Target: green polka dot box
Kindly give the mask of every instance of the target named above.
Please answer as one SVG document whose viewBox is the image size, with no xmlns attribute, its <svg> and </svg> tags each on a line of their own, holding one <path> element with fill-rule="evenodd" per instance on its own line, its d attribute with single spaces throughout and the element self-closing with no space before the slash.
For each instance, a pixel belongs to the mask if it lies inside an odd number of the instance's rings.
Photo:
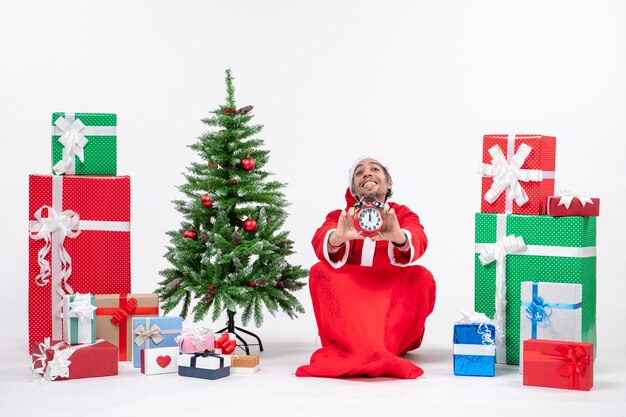
<svg viewBox="0 0 626 417">
<path fill-rule="evenodd" d="M 55 112 L 52 116 L 52 172 L 57 175 L 98 175 L 115 176 L 117 172 L 117 135 L 116 131 L 117 121 L 117 114 L 99 113 L 83 113 Z"/>
<path fill-rule="evenodd" d="M 504 339 L 496 340 L 496 361 L 519 366 L 520 354 L 520 323 L 521 281 L 582 284 L 582 320 L 581 337 L 583 342 L 596 343 L 596 217 L 583 217 L 579 216 L 559 217 L 528 215 L 476 213 L 475 224 L 475 310 L 483 312 L 503 328 Z"/>
</svg>

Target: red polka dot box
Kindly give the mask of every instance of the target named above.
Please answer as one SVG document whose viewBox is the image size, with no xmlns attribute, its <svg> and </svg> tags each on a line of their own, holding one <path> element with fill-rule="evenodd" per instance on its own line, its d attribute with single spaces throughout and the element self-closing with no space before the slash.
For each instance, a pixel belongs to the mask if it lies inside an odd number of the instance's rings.
<svg viewBox="0 0 626 417">
<path fill-rule="evenodd" d="M 115 294 L 126 294 L 131 292 L 130 275 L 130 177 L 30 175 L 29 180 L 29 339 L 29 346 L 41 342 L 47 337 L 57 340 L 62 339 L 62 295 L 68 293 Z"/>
<path fill-rule="evenodd" d="M 479 168 L 479 172 L 482 176 L 481 213 L 497 213 L 537 215 L 546 213 L 546 197 L 554 195 L 556 138 L 551 136 L 518 134 L 514 135 L 498 134 L 500 135 L 484 135 L 482 163 Z"/>
</svg>

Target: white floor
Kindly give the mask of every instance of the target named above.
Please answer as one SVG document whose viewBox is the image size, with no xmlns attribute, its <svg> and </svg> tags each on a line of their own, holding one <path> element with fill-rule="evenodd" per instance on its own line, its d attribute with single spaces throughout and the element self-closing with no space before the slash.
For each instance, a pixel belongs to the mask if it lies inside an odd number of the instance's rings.
<svg viewBox="0 0 626 417">
<path fill-rule="evenodd" d="M 120 363 L 119 376 L 38 384 L 32 381 L 28 358 L 18 342 L 10 340 L 0 340 L 0 402 L 3 416 L 25 415 L 32 416 L 173 416 L 220 416 L 224 417 L 247 416 L 344 416 L 359 415 L 395 416 L 440 415 L 477 416 L 501 415 L 506 416 L 537 415 L 554 417 L 559 416 L 626 416 L 626 362 L 603 361 L 600 356 L 594 366 L 595 377 L 594 388 L 589 392 L 530 387 L 523 386 L 517 367 L 498 366 L 495 378 L 456 377 L 452 374 L 450 346 L 426 346 L 406 356 L 424 368 L 425 375 L 415 380 L 398 380 L 387 378 L 332 379 L 295 377 L 293 373 L 297 366 L 307 362 L 313 347 L 310 343 L 290 342 L 283 338 L 264 340 L 260 372 L 253 375 L 236 375 L 216 381 L 180 377 L 176 374 L 145 376 L 128 363 Z"/>
</svg>

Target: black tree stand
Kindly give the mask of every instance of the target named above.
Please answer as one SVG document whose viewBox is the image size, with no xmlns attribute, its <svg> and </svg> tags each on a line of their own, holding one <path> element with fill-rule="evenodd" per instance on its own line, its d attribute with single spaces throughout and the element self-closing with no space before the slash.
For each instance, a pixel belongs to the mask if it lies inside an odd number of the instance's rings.
<svg viewBox="0 0 626 417">
<path fill-rule="evenodd" d="M 248 356 L 250 354 L 249 350 L 249 346 L 259 346 L 260 351 L 263 351 L 262 343 L 259 337 L 255 334 L 249 331 L 239 327 L 235 326 L 234 315 L 235 317 L 235 311 L 227 310 L 227 314 L 228 318 L 227 322 L 227 326 L 216 332 L 219 333 L 226 331 L 235 334 L 236 338 L 241 342 L 243 346 L 238 344 L 237 347 L 242 348 Z M 250 344 L 238 334 L 236 330 L 242 333 L 244 333 L 256 339 L 258 343 Z"/>
</svg>

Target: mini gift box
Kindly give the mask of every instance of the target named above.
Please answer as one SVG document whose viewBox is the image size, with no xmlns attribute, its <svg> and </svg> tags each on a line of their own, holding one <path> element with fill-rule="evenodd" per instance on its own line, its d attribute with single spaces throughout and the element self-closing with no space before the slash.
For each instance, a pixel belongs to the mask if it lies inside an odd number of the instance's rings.
<svg viewBox="0 0 626 417">
<path fill-rule="evenodd" d="M 32 346 L 33 371 L 39 377 L 49 381 L 118 375 L 118 351 L 117 346 L 98 338 L 95 344 L 69 345 L 61 341 L 51 341 L 47 337 L 44 342 Z"/>
<path fill-rule="evenodd" d="M 257 372 L 259 368 L 259 355 L 230 355 L 231 362 L 231 366 L 230 370 L 231 374 L 251 374 Z"/>
<path fill-rule="evenodd" d="M 230 354 L 234 352 L 237 346 L 236 343 L 236 335 L 232 333 L 220 333 L 215 335 L 215 340 L 214 349 L 215 353 L 222 354 Z"/>
<path fill-rule="evenodd" d="M 215 343 L 215 336 L 212 331 L 206 328 L 187 328 L 178 336 L 175 339 L 182 353 L 190 353 L 203 352 L 206 350 L 213 350 Z"/>
<path fill-rule="evenodd" d="M 527 339 L 565 340 L 580 343 L 582 335 L 582 285 L 546 282 L 521 282 L 520 333 L 520 343 Z M 520 344 L 520 372 L 523 372 L 523 350 Z"/>
<path fill-rule="evenodd" d="M 95 296 L 88 294 L 82 294 L 78 293 L 71 295 L 64 295 L 63 302 L 63 340 L 69 344 L 95 343 L 96 339 L 96 317 L 95 313 L 96 307 Z"/>
<path fill-rule="evenodd" d="M 71 174 L 84 175 L 101 175 L 116 176 L 116 160 L 117 154 L 116 150 L 117 138 L 116 132 L 117 118 L 116 114 L 56 112 L 52 116 L 52 162 L 54 174 L 59 175 Z"/>
<path fill-rule="evenodd" d="M 454 357 L 454 374 L 458 376 L 495 376 L 495 325 L 488 323 L 454 323 L 453 347 Z"/>
<path fill-rule="evenodd" d="M 178 361 L 178 371 L 179 375 L 183 376 L 214 380 L 225 377 L 230 375 L 230 367 L 225 365 L 225 358 L 218 354 L 212 353 L 207 351 L 203 353 L 187 354 L 180 355 Z"/>
<path fill-rule="evenodd" d="M 169 317 L 134 317 L 132 326 L 133 330 L 133 366 L 140 369 L 141 363 L 140 350 L 147 349 L 158 347 L 178 347 L 175 341 L 176 336 L 181 335 L 183 321 L 182 317 L 173 316 Z"/>
<path fill-rule="evenodd" d="M 151 316 L 158 316 L 159 312 L 159 302 L 158 295 L 153 293 L 145 294 L 110 294 L 96 295 L 96 329 L 97 337 L 104 339 L 114 344 L 119 347 L 119 361 L 131 361 L 133 341 L 133 331 L 132 320 L 133 316 L 140 316 L 144 317 Z"/>
<path fill-rule="evenodd" d="M 178 347 L 165 347 L 161 348 L 143 349 L 140 352 L 141 373 L 148 375 L 164 374 L 169 373 L 177 373 L 178 369 L 178 361 L 179 351 Z"/>
<path fill-rule="evenodd" d="M 524 363 L 523 385 L 558 388 L 589 391 L 593 385 L 593 352 L 594 348 L 592 343 L 581 342 L 559 341 L 530 339 L 524 341 L 523 346 L 524 353 L 523 357 Z"/>
<path fill-rule="evenodd" d="M 599 216 L 600 199 L 587 197 L 586 195 L 577 193 L 573 191 L 562 190 L 557 196 L 548 196 L 546 205 L 547 209 L 547 214 L 554 217 L 569 216 Z"/>
</svg>

